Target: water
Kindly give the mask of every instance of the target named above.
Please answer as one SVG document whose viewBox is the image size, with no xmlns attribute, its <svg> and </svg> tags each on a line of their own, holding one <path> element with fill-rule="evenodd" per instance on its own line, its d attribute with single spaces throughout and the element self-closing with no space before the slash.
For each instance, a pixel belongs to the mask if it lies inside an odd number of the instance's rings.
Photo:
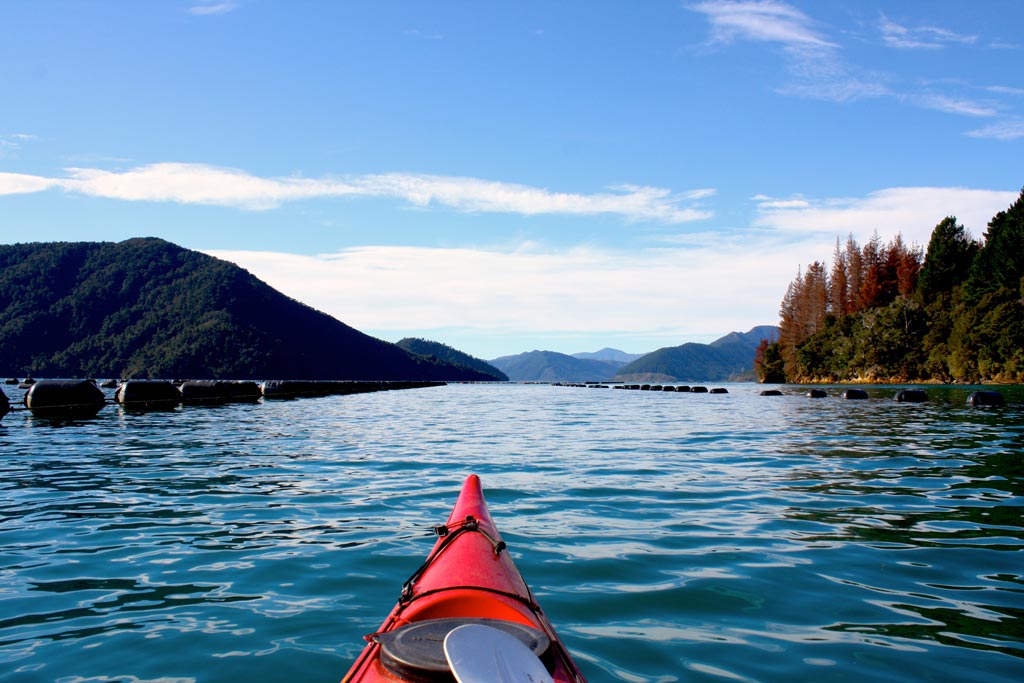
<svg viewBox="0 0 1024 683">
<path fill-rule="evenodd" d="M 802 396 L 760 397 L 754 385 L 732 385 L 724 396 L 533 386 L 452 386 L 440 388 L 131 415 L 109 405 L 94 420 L 58 424 L 15 412 L 0 421 L 0 681 L 82 683 L 339 681 L 432 544 L 430 525 L 444 520 L 467 473 L 480 473 L 493 514 L 523 574 L 591 683 L 698 681 L 1024 681 L 1024 389 L 1003 388 L 1012 405 L 996 410 L 965 407 L 966 388 L 931 388 L 927 405 L 896 404 L 892 388 L 874 388 L 867 402 Z"/>
</svg>

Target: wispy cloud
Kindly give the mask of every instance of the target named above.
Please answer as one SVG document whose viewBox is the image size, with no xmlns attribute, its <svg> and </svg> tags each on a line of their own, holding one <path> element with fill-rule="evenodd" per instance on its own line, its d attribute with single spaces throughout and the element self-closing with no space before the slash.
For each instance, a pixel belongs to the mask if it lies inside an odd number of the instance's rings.
<svg viewBox="0 0 1024 683">
<path fill-rule="evenodd" d="M 805 48 L 809 46 L 817 48 L 836 46 L 816 30 L 813 21 L 801 11 L 784 3 L 765 0 L 750 2 L 723 0 L 710 0 L 690 5 L 690 9 L 706 16 L 712 28 L 711 42 L 730 43 L 738 39 L 778 43 L 788 47 Z"/>
<path fill-rule="evenodd" d="M 0 135 L 0 157 L 7 156 L 12 153 L 23 144 L 28 141 L 35 139 L 34 135 L 23 133 L 8 134 Z"/>
<path fill-rule="evenodd" d="M 1010 117 L 980 128 L 969 131 L 967 135 L 972 137 L 993 139 L 1003 141 L 1012 141 L 1024 138 L 1024 118 L 1016 117 Z"/>
<path fill-rule="evenodd" d="M 238 8 L 238 3 L 234 2 L 215 2 L 213 3 L 206 3 L 194 5 L 187 9 L 188 13 L 201 16 L 225 14 L 230 12 Z"/>
<path fill-rule="evenodd" d="M 445 39 L 445 35 L 434 32 L 427 32 L 416 29 L 408 29 L 403 32 L 406 36 L 427 40 L 441 41 Z"/>
<path fill-rule="evenodd" d="M 758 196 L 755 226 L 791 233 L 815 233 L 824 236 L 844 236 L 851 233 L 858 239 L 865 240 L 876 230 L 883 236 L 892 236 L 901 231 L 906 240 L 926 245 L 935 226 L 947 215 L 955 215 L 959 221 L 979 235 L 993 216 L 1014 202 L 1018 192 L 942 187 L 902 187 L 879 190 L 863 197 L 812 199 L 802 197 L 789 199 Z"/>
<path fill-rule="evenodd" d="M 963 98 L 959 98 L 943 95 L 923 93 L 911 95 L 906 98 L 922 107 L 952 114 L 976 117 L 993 117 L 999 113 L 998 109 L 990 103 L 985 103 Z"/>
<path fill-rule="evenodd" d="M 959 116 L 999 118 L 1011 108 L 1004 102 L 993 101 L 1000 96 L 1014 96 L 1016 89 L 1004 87 L 974 88 L 985 90 L 989 98 L 978 100 L 968 95 L 937 91 L 935 85 L 908 84 L 906 80 L 881 71 L 864 69 L 847 58 L 840 44 L 810 17 L 798 9 L 778 0 L 747 1 L 743 0 L 707 0 L 687 7 L 706 16 L 710 26 L 709 44 L 726 44 L 745 41 L 777 45 L 785 59 L 785 77 L 774 89 L 779 94 L 840 103 L 849 103 L 865 99 L 886 98 L 917 107 Z M 882 46 L 904 49 L 938 49 L 956 45 L 970 46 L 979 43 L 979 37 L 931 25 L 908 26 L 881 15 L 878 24 Z M 974 137 L 986 137 L 1002 140 L 1018 139 L 1019 120 L 1007 118 L 990 126 L 966 133 Z"/>
<path fill-rule="evenodd" d="M 882 14 L 878 22 L 883 44 L 889 47 L 903 49 L 941 49 L 954 44 L 969 45 L 977 42 L 979 36 L 973 35 L 962 35 L 947 29 L 931 26 L 908 27 L 897 23 Z"/>
<path fill-rule="evenodd" d="M 628 185 L 612 187 L 608 191 L 589 194 L 558 192 L 544 188 L 466 177 L 399 173 L 377 174 L 342 178 L 258 177 L 236 169 L 229 169 L 200 164 L 156 163 L 120 172 L 94 168 L 69 168 L 63 178 L 50 178 L 13 174 L 0 174 L 0 194 L 36 192 L 52 188 L 89 196 L 128 201 L 149 201 L 222 206 L 257 211 L 273 209 L 284 203 L 318 198 L 373 197 L 396 199 L 418 207 L 443 207 L 466 213 L 500 213 L 590 216 L 602 214 L 618 215 L 629 221 L 653 221 L 674 224 L 706 219 L 714 215 L 701 204 L 715 191 L 702 189 L 679 193 L 663 188 Z"/>
<path fill-rule="evenodd" d="M 859 73 L 840 57 L 841 46 L 829 38 L 813 19 L 793 6 L 773 0 L 764 0 L 757 2 L 725 0 L 710 0 L 698 4 L 688 5 L 690 9 L 705 15 L 710 25 L 709 44 L 730 44 L 741 40 L 771 44 L 780 47 L 785 60 L 789 81 L 775 88 L 781 94 L 843 103 L 861 99 L 885 96 L 891 94 L 882 77 L 873 73 Z"/>
</svg>

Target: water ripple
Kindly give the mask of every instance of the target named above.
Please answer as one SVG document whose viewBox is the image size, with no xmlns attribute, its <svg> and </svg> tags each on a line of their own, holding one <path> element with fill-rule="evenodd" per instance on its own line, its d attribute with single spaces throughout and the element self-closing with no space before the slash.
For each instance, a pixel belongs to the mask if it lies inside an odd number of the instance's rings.
<svg viewBox="0 0 1024 683">
<path fill-rule="evenodd" d="M 889 388 L 872 388 L 867 402 L 758 396 L 756 386 L 732 385 L 725 396 L 521 386 L 453 386 L 446 388 L 138 414 L 108 408 L 93 420 L 60 424 L 11 413 L 0 425 L 0 680 L 79 683 L 149 683 L 339 679 L 431 545 L 430 526 L 445 518 L 465 474 L 478 472 L 510 552 L 591 681 L 906 681 L 908 670 L 923 681 L 959 682 L 984 671 L 987 682 L 1016 681 L 1024 677 L 1024 482 L 1024 390 L 1005 387 L 1010 406 L 978 411 L 963 405 L 969 388 L 933 388 L 927 405 L 896 404 Z"/>
</svg>

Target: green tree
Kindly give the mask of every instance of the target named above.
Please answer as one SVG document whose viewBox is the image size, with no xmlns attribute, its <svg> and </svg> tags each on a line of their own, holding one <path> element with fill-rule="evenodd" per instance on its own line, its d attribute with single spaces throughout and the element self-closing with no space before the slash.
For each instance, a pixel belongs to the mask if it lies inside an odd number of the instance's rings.
<svg viewBox="0 0 1024 683">
<path fill-rule="evenodd" d="M 985 236 L 984 244 L 973 261 L 967 283 L 967 297 L 972 302 L 977 302 L 981 296 L 1003 289 L 1008 296 L 1019 295 L 1024 271 L 1024 190 L 1017 199 L 1006 211 L 999 212 L 989 223 Z"/>
<path fill-rule="evenodd" d="M 930 302 L 939 294 L 951 291 L 965 281 L 971 269 L 972 264 L 979 250 L 979 246 L 962 224 L 957 224 L 955 217 L 951 216 L 938 223 L 931 234 L 923 266 L 917 280 L 917 294 L 925 302 Z"/>
</svg>

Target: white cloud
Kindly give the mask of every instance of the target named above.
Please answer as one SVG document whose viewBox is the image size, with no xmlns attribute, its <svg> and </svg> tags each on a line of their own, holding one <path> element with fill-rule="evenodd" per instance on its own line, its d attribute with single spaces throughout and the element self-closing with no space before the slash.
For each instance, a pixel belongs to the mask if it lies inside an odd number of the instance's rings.
<svg viewBox="0 0 1024 683">
<path fill-rule="evenodd" d="M 971 137 L 993 139 L 1003 141 L 1010 141 L 1024 138 L 1024 118 L 1015 117 L 1005 119 L 984 127 L 967 132 L 967 135 Z"/>
<path fill-rule="evenodd" d="M 785 232 L 818 234 L 844 237 L 851 233 L 860 241 L 867 240 L 876 229 L 885 240 L 900 232 L 906 241 L 926 246 L 934 226 L 947 216 L 953 215 L 976 235 L 981 235 L 992 217 L 1012 204 L 1018 196 L 1018 192 L 936 187 L 906 187 L 879 190 L 864 197 L 815 200 L 800 199 L 805 206 L 779 206 L 780 200 L 761 198 L 755 225 L 764 228 L 771 228 Z"/>
<path fill-rule="evenodd" d="M 991 117 L 997 115 L 998 111 L 993 106 L 965 99 L 932 94 L 914 95 L 909 98 L 921 107 L 954 114 L 978 117 Z"/>
<path fill-rule="evenodd" d="M 0 195 L 26 194 L 40 192 L 59 185 L 59 181 L 37 176 L 22 174 L 0 172 Z"/>
<path fill-rule="evenodd" d="M 889 98 L 901 103 L 954 115 L 978 117 L 997 117 L 1006 109 L 1000 102 L 983 101 L 924 90 L 919 86 L 900 87 L 896 77 L 888 73 L 865 69 L 845 58 L 840 45 L 818 29 L 813 19 L 794 7 L 775 0 L 749 1 L 709 0 L 688 7 L 707 17 L 710 27 L 709 43 L 726 44 L 742 40 L 780 45 L 785 59 L 786 80 L 774 89 L 779 94 L 840 103 L 848 103 L 866 99 Z M 936 49 L 956 45 L 972 45 L 978 42 L 978 36 L 961 34 L 939 27 L 929 25 L 909 27 L 881 15 L 878 24 L 884 46 L 905 49 Z M 971 132 L 971 136 L 1007 140 L 1017 139 L 1017 127 L 1012 120 Z M 1013 88 L 997 87 L 984 88 L 990 94 L 1008 96 L 1016 94 Z"/>
<path fill-rule="evenodd" d="M 714 194 L 714 190 L 702 189 L 681 193 L 662 188 L 634 186 L 617 186 L 606 192 L 587 194 L 556 192 L 544 188 L 465 177 L 394 173 L 345 178 L 261 178 L 242 171 L 199 164 L 158 163 L 122 171 L 111 171 L 93 168 L 69 168 L 65 178 L 49 178 L 10 174 L 7 183 L 19 192 L 32 192 L 54 187 L 90 196 L 129 201 L 160 201 L 233 207 L 251 210 L 269 210 L 291 201 L 335 197 L 380 197 L 406 201 L 416 206 L 441 206 L 463 212 L 592 216 L 600 214 L 619 215 L 628 220 L 682 223 L 710 218 L 713 213 L 701 207 L 701 201 Z"/>
<path fill-rule="evenodd" d="M 797 268 L 792 245 L 765 237 L 753 248 L 748 240 L 723 240 L 720 236 L 684 246 L 633 252 L 587 248 L 545 251 L 529 245 L 514 250 L 456 249 L 391 246 L 366 246 L 318 256 L 246 251 L 212 251 L 208 253 L 240 265 L 275 288 L 360 329 L 382 334 L 393 331 L 451 328 L 473 329 L 478 337 L 528 333 L 539 339 L 561 334 L 618 337 L 627 329 L 639 337 L 664 339 L 663 345 L 676 345 L 709 331 L 722 334 L 775 320 L 780 299 Z M 509 347 L 507 353 L 517 353 L 526 349 Z"/>
<path fill-rule="evenodd" d="M 829 258 L 835 238 L 851 233 L 863 244 L 876 229 L 885 241 L 901 232 L 907 242 L 925 246 L 935 225 L 950 214 L 980 236 L 991 217 L 1014 202 L 1017 193 L 959 188 L 887 188 L 858 198 L 756 197 L 758 214 L 752 230 L 691 233 L 665 240 L 667 246 L 636 251 L 582 247 L 554 250 L 527 243 L 512 249 L 364 246 L 316 256 L 254 251 L 211 251 L 212 255 L 237 263 L 277 289 L 362 330 L 393 339 L 406 335 L 431 336 L 486 358 L 527 350 L 523 343 L 566 352 L 623 340 L 637 351 L 675 345 L 775 321 L 781 296 L 801 265 Z M 461 344 L 471 338 L 476 346 Z"/>
<path fill-rule="evenodd" d="M 235 207 L 252 210 L 264 210 L 274 208 L 284 202 L 311 198 L 363 194 L 360 190 L 344 182 L 297 178 L 260 178 L 238 170 L 214 167 L 200 164 L 158 163 L 121 172 L 84 168 L 67 169 L 70 177 L 59 181 L 65 190 L 91 196 L 132 201 L 171 201 L 189 204 L 203 204 Z"/>
<path fill-rule="evenodd" d="M 693 10 L 706 16 L 712 27 L 712 41 L 727 43 L 740 39 L 778 43 L 791 47 L 836 47 L 814 29 L 812 20 L 798 9 L 784 3 L 765 0 L 750 2 L 736 2 L 725 0 L 711 0 L 688 6 Z"/>
<path fill-rule="evenodd" d="M 221 2 L 219 3 L 194 5 L 187 10 L 190 14 L 202 16 L 225 14 L 237 9 L 239 3 L 233 2 Z"/>
<path fill-rule="evenodd" d="M 25 142 L 35 139 L 34 135 L 22 133 L 0 135 L 0 157 L 7 156 L 20 147 Z"/>
<path fill-rule="evenodd" d="M 949 30 L 932 26 L 925 26 L 909 28 L 888 19 L 885 15 L 881 15 L 879 22 L 879 27 L 882 37 L 883 44 L 889 47 L 904 49 L 940 49 L 953 44 L 972 44 L 976 42 L 978 37 L 973 35 L 961 35 Z"/>
</svg>

